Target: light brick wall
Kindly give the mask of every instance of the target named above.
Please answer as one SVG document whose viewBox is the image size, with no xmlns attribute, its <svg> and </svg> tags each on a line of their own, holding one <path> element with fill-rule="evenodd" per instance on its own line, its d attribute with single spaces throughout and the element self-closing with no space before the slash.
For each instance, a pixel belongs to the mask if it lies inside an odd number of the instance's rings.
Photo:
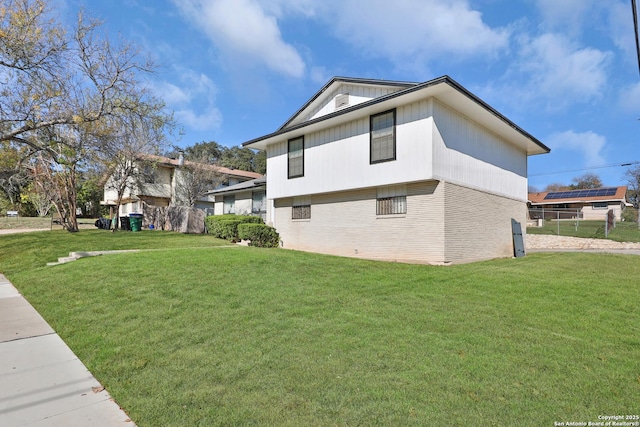
<svg viewBox="0 0 640 427">
<path fill-rule="evenodd" d="M 282 239 L 284 248 L 370 259 L 423 262 L 442 262 L 444 255 L 444 236 L 442 219 L 444 210 L 443 191 L 442 187 L 436 180 L 407 185 L 407 213 L 400 215 L 376 216 L 376 188 L 310 196 L 311 206 L 311 220 L 291 220 L 292 197 L 275 201 L 275 225 Z"/>
<path fill-rule="evenodd" d="M 515 218 L 526 228 L 526 203 L 443 182 L 427 181 L 407 185 L 407 213 L 399 215 L 376 216 L 376 200 L 377 188 L 307 196 L 311 204 L 311 218 L 304 220 L 291 220 L 293 198 L 275 200 L 275 226 L 280 235 L 284 248 L 344 256 L 395 261 L 426 263 L 468 262 L 484 259 L 513 256 L 511 218 Z"/>
<path fill-rule="evenodd" d="M 502 257 L 510 257 L 514 255 L 512 228 L 511 223 L 512 218 L 521 223 L 523 233 L 526 233 L 526 221 L 527 205 L 523 202 L 507 198 L 449 183 L 444 183 L 445 195 L 445 237 L 447 242 L 445 256 L 447 261 L 454 262 L 465 262 Z"/>
</svg>

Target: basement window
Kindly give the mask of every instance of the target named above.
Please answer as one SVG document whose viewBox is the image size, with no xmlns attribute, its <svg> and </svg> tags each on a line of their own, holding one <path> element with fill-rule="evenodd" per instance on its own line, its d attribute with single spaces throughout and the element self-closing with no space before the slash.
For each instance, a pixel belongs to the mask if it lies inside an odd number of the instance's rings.
<svg viewBox="0 0 640 427">
<path fill-rule="evenodd" d="M 302 205 L 298 206 L 293 206 L 292 209 L 292 219 L 296 220 L 303 219 L 310 219 L 311 217 L 311 206 L 309 205 Z"/>
<path fill-rule="evenodd" d="M 293 198 L 292 209 L 292 220 L 307 220 L 311 218 L 311 197 L 307 196 L 302 196 Z"/>
<path fill-rule="evenodd" d="M 376 215 L 380 216 L 387 215 L 401 215 L 407 213 L 407 206 L 406 187 L 403 185 L 396 185 L 398 186 L 382 187 L 377 190 L 376 209 Z"/>
<path fill-rule="evenodd" d="M 406 196 L 397 196 L 393 197 L 377 198 L 377 204 L 376 215 L 382 215 L 406 214 Z"/>
</svg>

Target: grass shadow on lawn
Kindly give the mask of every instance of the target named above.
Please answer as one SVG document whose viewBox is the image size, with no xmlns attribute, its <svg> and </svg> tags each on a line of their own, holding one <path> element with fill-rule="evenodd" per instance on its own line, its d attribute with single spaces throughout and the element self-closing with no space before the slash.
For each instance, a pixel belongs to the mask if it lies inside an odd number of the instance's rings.
<svg viewBox="0 0 640 427">
<path fill-rule="evenodd" d="M 147 244 L 157 251 L 92 258 L 52 268 L 35 267 L 21 272 L 14 259 L 10 278 L 140 426 L 181 425 L 552 425 L 554 421 L 596 421 L 599 414 L 633 414 L 640 398 L 640 285 L 628 278 L 640 276 L 638 257 L 609 255 L 544 254 L 443 268 L 367 261 L 280 250 L 212 247 L 197 239 L 165 240 L 173 249 L 163 249 L 153 234 Z M 130 244 L 116 238 L 121 250 Z"/>
</svg>

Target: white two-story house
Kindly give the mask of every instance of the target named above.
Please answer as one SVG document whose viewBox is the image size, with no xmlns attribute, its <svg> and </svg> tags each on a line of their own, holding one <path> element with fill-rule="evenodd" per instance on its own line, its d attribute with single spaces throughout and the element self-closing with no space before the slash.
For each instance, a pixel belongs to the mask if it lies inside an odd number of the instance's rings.
<svg viewBox="0 0 640 427">
<path fill-rule="evenodd" d="M 352 78 L 333 78 L 276 131 L 244 143 L 245 147 L 267 150 L 267 179 L 268 221 L 279 231 L 284 248 L 363 258 L 432 263 L 463 262 L 514 255 L 512 218 L 525 225 L 527 208 L 527 156 L 549 152 L 549 148 L 449 77 L 445 76 L 422 83 L 413 83 Z"/>
</svg>

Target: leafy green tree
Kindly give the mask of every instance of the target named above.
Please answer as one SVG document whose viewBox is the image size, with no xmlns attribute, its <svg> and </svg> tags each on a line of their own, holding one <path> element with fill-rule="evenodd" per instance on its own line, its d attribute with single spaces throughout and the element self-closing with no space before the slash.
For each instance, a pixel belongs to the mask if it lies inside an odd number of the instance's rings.
<svg viewBox="0 0 640 427">
<path fill-rule="evenodd" d="M 254 172 L 262 174 L 266 173 L 266 152 L 256 152 L 251 149 L 236 146 L 232 147 L 226 147 L 221 145 L 214 141 L 197 143 L 184 149 L 185 158 L 189 160 L 204 162 L 230 168 Z M 169 153 L 170 157 L 177 157 L 179 148 L 174 147 L 174 151 Z"/>
<path fill-rule="evenodd" d="M 53 205 L 51 199 L 48 194 L 44 193 L 41 188 L 36 185 L 33 180 L 21 194 L 21 215 L 26 216 L 35 216 L 44 217 L 48 215 Z"/>
<path fill-rule="evenodd" d="M 227 149 L 214 141 L 205 142 L 196 143 L 192 146 L 185 148 L 184 152 L 186 159 L 194 161 L 201 161 L 210 164 L 217 164 L 222 156 L 222 152 Z"/>
<path fill-rule="evenodd" d="M 103 187 L 101 184 L 101 176 L 100 176 L 94 172 L 84 172 L 81 176 L 77 191 L 77 202 L 78 208 L 82 210 L 82 215 L 93 218 L 100 216 L 100 202 L 103 196 Z"/>
</svg>

